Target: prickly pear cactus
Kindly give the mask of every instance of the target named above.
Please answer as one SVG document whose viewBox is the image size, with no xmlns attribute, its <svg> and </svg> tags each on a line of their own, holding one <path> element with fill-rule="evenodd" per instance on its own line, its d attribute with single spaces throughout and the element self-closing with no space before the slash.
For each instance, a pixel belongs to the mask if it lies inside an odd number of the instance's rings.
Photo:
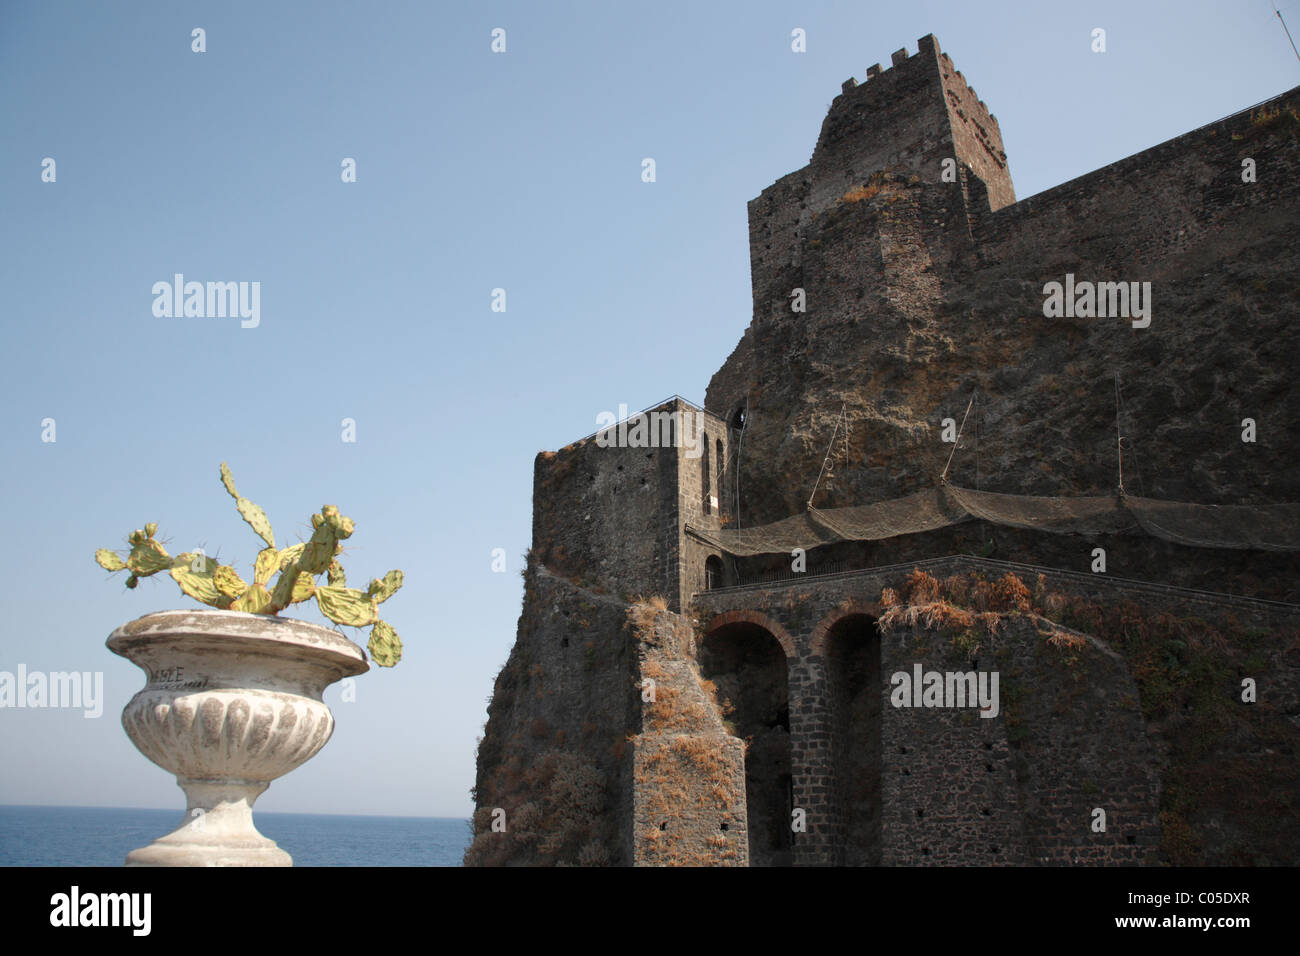
<svg viewBox="0 0 1300 956">
<path fill-rule="evenodd" d="M 273 616 L 288 606 L 315 598 L 322 613 L 336 624 L 358 627 L 373 625 L 368 647 L 371 658 L 378 666 L 393 667 L 402 657 L 402 642 L 393 627 L 378 617 L 378 605 L 392 597 L 404 582 L 401 570 L 391 570 L 381 579 L 372 579 L 366 591 L 347 588 L 345 572 L 338 558 L 344 542 L 355 530 L 354 523 L 329 504 L 311 517 L 313 533 L 309 540 L 278 550 L 269 519 L 259 506 L 239 494 L 229 467 L 223 462 L 220 467 L 221 482 L 235 502 L 238 512 L 266 545 L 256 556 L 252 584 L 246 583 L 233 568 L 222 565 L 199 550 L 171 557 L 156 537 L 157 523 L 151 522 L 128 535 L 129 550 L 124 557 L 108 548 L 95 551 L 95 561 L 108 572 L 131 571 L 125 586 L 135 588 L 140 578 L 167 571 L 186 594 L 212 607 Z M 315 580 L 324 574 L 324 585 Z"/>
</svg>

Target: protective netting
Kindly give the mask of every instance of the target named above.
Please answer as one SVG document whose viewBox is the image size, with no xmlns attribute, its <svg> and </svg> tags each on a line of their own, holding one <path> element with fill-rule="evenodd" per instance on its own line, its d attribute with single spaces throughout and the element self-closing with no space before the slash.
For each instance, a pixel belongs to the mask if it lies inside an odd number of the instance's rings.
<svg viewBox="0 0 1300 956">
<path fill-rule="evenodd" d="M 815 509 L 768 525 L 718 531 L 689 528 L 692 534 L 735 556 L 787 553 L 796 548 L 808 549 L 839 541 L 871 541 L 934 530 L 975 519 L 1001 526 L 1066 534 L 1146 534 L 1178 544 L 1198 547 L 1282 551 L 1300 550 L 1300 504 L 1221 506 L 1119 496 L 1070 498 L 1026 496 L 976 491 L 944 484 L 901 498 L 869 505 L 822 510 Z"/>
<path fill-rule="evenodd" d="M 1259 506 L 1220 506 L 1170 502 L 1144 498 L 1126 498 L 1127 504 L 1144 530 L 1155 537 L 1185 545 L 1201 547 L 1244 548 L 1273 551 L 1300 551 L 1300 504 L 1275 504 Z"/>
</svg>

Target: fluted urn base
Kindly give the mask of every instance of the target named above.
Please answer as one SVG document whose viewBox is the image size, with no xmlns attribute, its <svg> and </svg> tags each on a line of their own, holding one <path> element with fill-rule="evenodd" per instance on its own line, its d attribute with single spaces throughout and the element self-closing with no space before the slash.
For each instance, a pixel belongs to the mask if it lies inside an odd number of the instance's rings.
<svg viewBox="0 0 1300 956">
<path fill-rule="evenodd" d="M 187 797 L 186 817 L 174 831 L 127 855 L 127 866 L 291 866 L 291 856 L 255 829 L 251 806 L 273 780 L 293 770 L 317 753 L 331 737 L 335 721 L 321 698 L 326 685 L 369 669 L 362 649 L 330 629 L 304 622 L 229 611 L 170 611 L 147 615 L 116 630 L 107 642 L 109 648 L 140 666 L 148 675 L 148 683 L 124 708 L 122 721 L 129 738 L 146 757 L 174 775 Z"/>
<path fill-rule="evenodd" d="M 132 851 L 126 858 L 126 866 L 292 866 L 292 858 L 274 842 L 258 833 L 252 818 L 252 804 L 270 784 L 233 781 L 223 782 L 197 781 L 178 778 L 178 784 L 186 792 L 188 805 L 184 821 L 175 830 L 146 847 Z"/>
</svg>

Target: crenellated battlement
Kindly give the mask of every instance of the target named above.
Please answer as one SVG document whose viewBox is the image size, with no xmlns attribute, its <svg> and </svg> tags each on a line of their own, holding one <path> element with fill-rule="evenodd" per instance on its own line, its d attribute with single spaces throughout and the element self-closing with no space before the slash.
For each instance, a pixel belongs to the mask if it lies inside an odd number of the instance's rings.
<svg viewBox="0 0 1300 956">
<path fill-rule="evenodd" d="M 1016 201 L 998 121 L 931 34 L 918 39 L 918 51 L 911 55 L 905 47 L 893 52 L 889 69 L 872 63 L 862 84 L 852 77 L 845 81 L 830 107 L 808 168 L 799 175 L 810 180 L 806 201 L 810 209 L 822 209 L 848 189 L 861 184 L 873 174 L 887 170 L 927 183 L 954 182 L 945 176 L 945 169 L 962 168 L 962 182 L 972 173 L 986 188 L 967 193 L 983 202 L 986 192 L 988 208 L 971 208 L 971 219 Z"/>
</svg>

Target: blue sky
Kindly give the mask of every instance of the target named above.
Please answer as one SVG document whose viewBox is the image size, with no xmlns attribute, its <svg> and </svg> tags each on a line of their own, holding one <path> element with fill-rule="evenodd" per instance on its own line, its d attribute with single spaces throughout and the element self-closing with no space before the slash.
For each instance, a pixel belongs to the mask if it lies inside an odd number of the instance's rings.
<svg viewBox="0 0 1300 956">
<path fill-rule="evenodd" d="M 310 534 L 309 514 L 332 502 L 357 523 L 346 563 L 354 583 L 402 567 L 407 585 L 384 609 L 407 646 L 401 665 L 362 676 L 354 703 L 327 692 L 338 726 L 326 749 L 259 799 L 263 810 L 466 816 L 486 702 L 513 640 L 521 602 L 520 558 L 530 543 L 532 458 L 593 431 L 601 410 L 643 407 L 675 391 L 697 401 L 750 320 L 746 201 L 809 159 L 825 110 L 843 82 L 931 31 L 998 118 L 1020 199 L 1296 86 L 1300 67 L 1267 0 L 1226 3 L 749 3 L 5 3 L 0 10 L 0 277 L 5 299 L 0 451 L 7 515 L 0 669 L 103 671 L 106 702 L 99 720 L 66 710 L 0 709 L 0 802 L 182 808 L 175 782 L 133 749 L 117 718 L 144 678 L 102 645 L 112 628 L 150 611 L 194 605 L 163 575 L 130 592 L 91 561 L 152 519 L 176 552 L 201 545 L 248 571 L 258 545 L 218 483 L 218 462 L 229 461 L 242 492 L 265 508 L 281 542 Z M 154 317 L 152 285 L 179 272 L 193 280 L 261 282 L 260 325 L 241 329 L 238 319 Z M 1091 52 L 1092 28 L 1107 29 L 1107 53 Z M 490 52 L 492 28 L 506 29 L 506 53 Z M 343 158 L 356 159 L 357 183 L 340 182 Z M 641 182 L 642 158 L 656 159 L 657 182 Z M 491 572 L 492 548 L 507 552 L 507 573 Z M 807 53 L 789 49 L 795 27 L 807 30 Z M 206 53 L 191 52 L 192 28 L 206 30 Z M 491 311 L 492 289 L 506 289 L 506 312 Z M 43 158 L 56 160 L 56 182 L 41 182 Z M 343 418 L 356 420 L 356 442 L 341 441 Z M 55 419 L 55 442 L 41 441 L 45 418 Z M 1300 0 L 1281 10 L 1300 29 Z"/>
</svg>

